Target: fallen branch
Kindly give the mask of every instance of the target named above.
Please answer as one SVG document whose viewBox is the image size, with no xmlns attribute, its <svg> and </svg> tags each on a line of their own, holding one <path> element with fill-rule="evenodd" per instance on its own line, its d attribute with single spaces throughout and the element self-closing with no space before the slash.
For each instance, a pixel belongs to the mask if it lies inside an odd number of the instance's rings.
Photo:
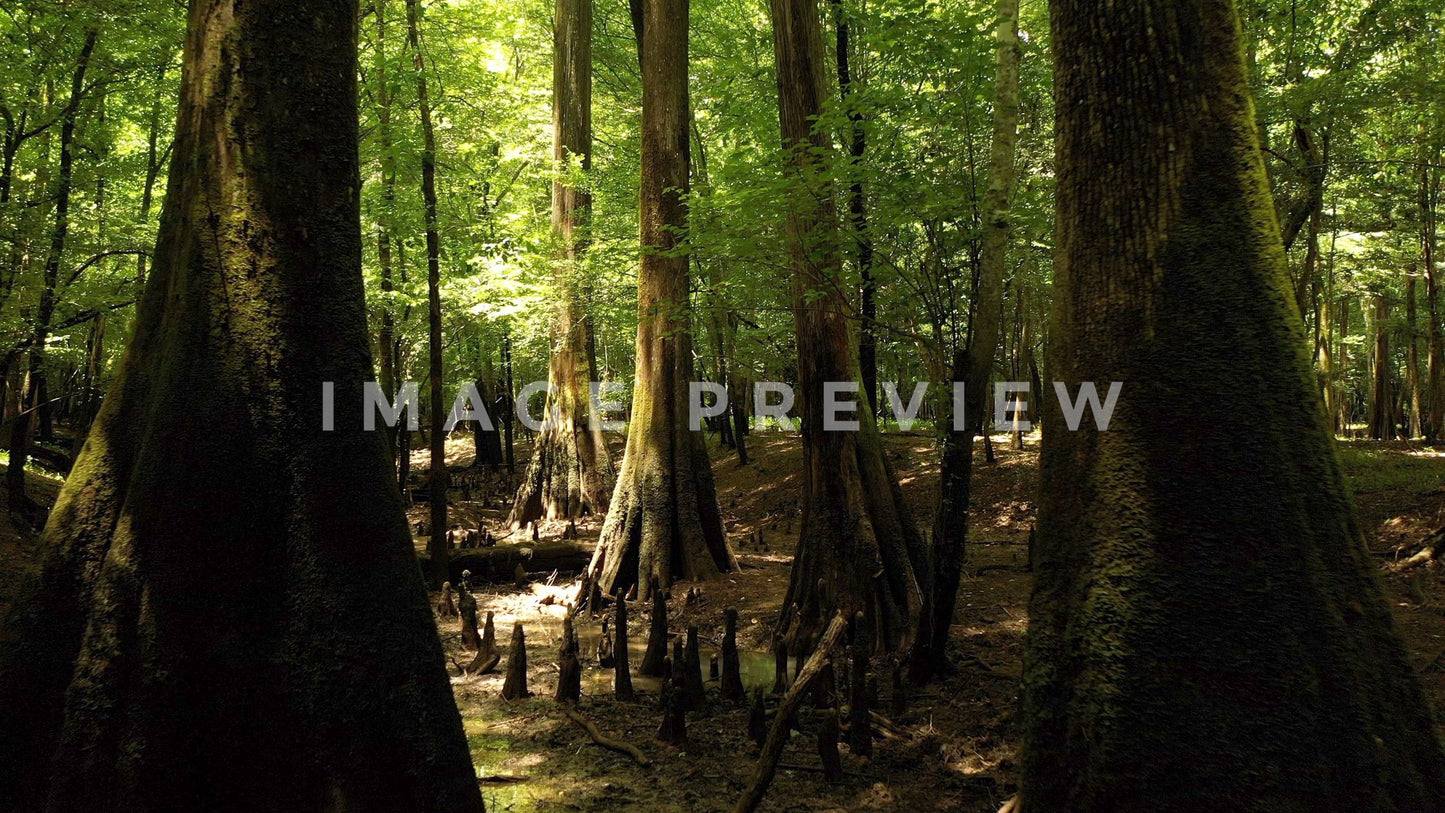
<svg viewBox="0 0 1445 813">
<path fill-rule="evenodd" d="M 652 766 L 651 760 L 637 747 L 624 741 L 605 736 L 590 722 L 573 709 L 563 706 L 562 710 L 565 715 L 575 723 L 584 729 L 594 743 L 604 748 L 628 755 L 644 768 Z"/>
<path fill-rule="evenodd" d="M 530 781 L 530 777 L 525 775 L 513 775 L 505 776 L 498 775 L 494 776 L 480 776 L 476 778 L 479 784 L 515 784 Z"/>
<path fill-rule="evenodd" d="M 810 697 L 812 684 L 827 663 L 830 652 L 845 635 L 848 620 L 840 612 L 832 621 L 818 644 L 779 705 L 750 784 L 734 807 L 734 813 L 752 813 L 761 802 L 777 770 L 779 761 L 790 734 L 790 721 L 805 698 Z"/>
<path fill-rule="evenodd" d="M 870 719 L 877 728 L 883 732 L 896 738 L 903 739 L 912 739 L 912 735 L 909 731 L 888 719 L 879 713 L 870 711 Z"/>
<path fill-rule="evenodd" d="M 1445 527 L 1431 533 L 1419 543 L 1419 551 L 1404 559 L 1393 562 L 1390 567 L 1394 572 L 1400 572 L 1445 559 Z M 1400 553 L 1398 548 L 1395 553 Z"/>
</svg>

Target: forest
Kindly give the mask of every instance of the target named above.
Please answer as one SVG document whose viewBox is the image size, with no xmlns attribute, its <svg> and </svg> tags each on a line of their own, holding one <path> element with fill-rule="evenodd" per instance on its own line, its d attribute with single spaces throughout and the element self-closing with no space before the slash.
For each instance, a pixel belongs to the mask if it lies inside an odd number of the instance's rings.
<svg viewBox="0 0 1445 813">
<path fill-rule="evenodd" d="M 1445 141 L 1445 1 L 1409 0 L 4 0 L 0 29 L 0 812 L 961 811 L 968 813 L 1445 813 L 1445 260 L 1437 256 Z"/>
</svg>

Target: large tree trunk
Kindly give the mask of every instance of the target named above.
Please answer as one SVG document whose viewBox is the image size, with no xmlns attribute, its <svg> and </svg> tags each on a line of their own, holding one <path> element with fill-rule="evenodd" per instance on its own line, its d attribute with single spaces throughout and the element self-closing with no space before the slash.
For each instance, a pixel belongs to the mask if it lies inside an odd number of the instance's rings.
<svg viewBox="0 0 1445 813">
<path fill-rule="evenodd" d="M 442 317 L 440 295 L 440 242 L 438 222 L 438 203 L 435 183 L 436 167 L 435 141 L 425 64 L 420 44 L 418 0 L 406 0 L 408 41 L 412 54 L 423 140 L 421 167 L 428 268 L 428 291 L 429 427 L 430 463 L 427 477 L 430 515 L 428 549 L 432 566 L 430 576 L 432 589 L 439 589 L 447 579 L 447 495 L 449 476 L 445 450 L 447 434 L 444 429 L 449 410 L 444 393 L 445 378 L 443 360 Z"/>
<path fill-rule="evenodd" d="M 1445 809 L 1445 761 L 1418 681 L 1395 631 L 1335 453 L 1309 365 L 1307 337 L 1293 298 L 1257 139 L 1233 4 L 1216 0 L 1138 0 L 1117 4 L 1054 0 L 1052 14 L 1057 114 L 1058 227 L 1050 375 L 1077 393 L 1082 382 L 1124 382 L 1108 432 L 1086 416 L 1075 433 L 1053 411 L 1046 419 L 1033 597 L 1023 682 L 1024 742 L 1022 801 L 1026 811 L 1437 811 Z"/>
<path fill-rule="evenodd" d="M 997 61 L 989 182 L 985 195 L 983 233 L 968 350 L 955 352 L 951 380 L 964 382 L 965 429 L 950 431 L 944 443 L 940 496 L 936 512 L 924 612 L 911 666 L 913 680 L 923 683 L 946 664 L 946 647 L 955 607 L 958 586 L 966 551 L 974 441 L 986 423 L 988 385 L 1002 330 L 1004 277 L 1007 267 L 1019 108 L 1019 68 L 1021 53 L 1018 37 L 1018 0 L 998 0 Z"/>
<path fill-rule="evenodd" d="M 781 132 L 798 186 L 789 202 L 788 235 L 792 301 L 797 337 L 800 411 L 804 449 L 804 487 L 800 533 L 789 589 L 777 627 L 797 653 L 810 644 L 836 612 L 864 612 L 877 646 L 892 650 L 910 646 L 923 601 L 915 569 L 925 565 L 922 541 L 886 458 L 867 400 L 855 391 L 851 396 L 859 426 L 857 431 L 825 431 L 823 419 L 825 383 L 861 382 L 857 350 L 839 283 L 842 269 L 832 185 L 822 177 L 820 165 L 830 148 L 826 134 L 812 128 L 825 99 L 825 67 L 818 9 L 814 0 L 771 0 L 771 10 L 778 75 Z"/>
<path fill-rule="evenodd" d="M 45 353 L 56 303 L 60 266 L 64 256 L 69 228 L 69 204 L 72 190 L 75 128 L 85 89 L 84 80 L 98 37 L 98 29 L 91 28 L 87 33 L 73 72 L 70 97 L 62 113 L 58 182 L 51 239 L 44 267 L 42 286 L 33 321 L 28 358 L 28 374 L 21 399 L 22 409 L 11 426 L 10 453 L 6 475 L 7 503 L 12 517 L 24 516 L 28 509 L 25 491 L 25 469 L 29 458 L 33 425 L 45 399 Z"/>
<path fill-rule="evenodd" d="M 191 4 L 176 149 L 155 263 L 119 375 L 43 535 L 45 569 L 0 636 L 0 809 L 19 811 L 482 811 L 482 804 L 397 492 L 392 485 L 380 435 L 361 431 L 362 385 L 371 375 L 361 271 L 356 63 L 357 4 L 327 0 L 205 0 Z M 335 382 L 335 431 L 322 430 L 322 383 Z"/>
<path fill-rule="evenodd" d="M 595 375 L 590 352 L 591 332 L 581 288 L 586 271 L 581 266 L 585 254 L 591 207 L 591 193 L 559 179 L 553 182 L 552 229 L 561 249 L 554 275 L 557 300 L 548 380 L 552 388 L 546 404 L 546 423 L 537 438 L 533 455 L 513 503 L 509 521 L 515 529 L 539 519 L 573 518 L 606 511 L 615 473 L 599 423 L 590 420 L 590 387 Z M 583 171 L 590 171 L 592 144 L 591 105 L 592 76 L 591 65 L 592 0 L 557 0 L 554 32 L 553 112 L 554 156 L 558 172 L 567 172 L 572 161 Z"/>
<path fill-rule="evenodd" d="M 589 571 L 605 595 L 638 584 L 639 599 L 648 599 L 653 576 L 663 590 L 678 579 L 707 579 L 736 568 L 736 560 L 726 538 L 703 434 L 688 429 L 689 384 L 694 378 L 685 230 L 687 226 L 686 197 L 689 187 L 688 0 L 642 0 L 636 19 L 643 78 L 640 209 L 642 257 L 639 270 L 637 356 L 631 416 L 626 449 L 608 515 Z"/>
</svg>

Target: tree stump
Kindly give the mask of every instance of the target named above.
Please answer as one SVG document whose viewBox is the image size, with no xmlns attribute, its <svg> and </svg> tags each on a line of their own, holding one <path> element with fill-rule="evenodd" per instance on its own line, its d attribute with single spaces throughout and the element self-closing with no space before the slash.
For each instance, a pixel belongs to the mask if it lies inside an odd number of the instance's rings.
<svg viewBox="0 0 1445 813">
<path fill-rule="evenodd" d="M 701 709 L 706 703 L 705 686 L 701 671 L 698 629 L 695 625 L 689 625 L 687 632 L 682 674 L 685 707 L 690 711 Z"/>
<path fill-rule="evenodd" d="M 730 608 L 725 611 L 725 633 L 721 652 L 722 666 L 720 689 L 723 701 L 740 704 L 745 701 L 746 696 L 740 673 L 740 659 L 736 640 L 738 611 Z"/>
<path fill-rule="evenodd" d="M 627 626 L 627 598 L 619 593 L 615 605 L 615 633 L 616 639 L 614 649 L 614 695 L 618 700 L 631 701 L 635 696 L 630 674 L 628 633 Z"/>
<path fill-rule="evenodd" d="M 562 703 L 576 703 L 580 701 L 582 668 L 578 642 L 573 621 L 573 613 L 569 612 L 563 619 L 563 631 L 559 654 L 559 676 L 555 699 Z"/>
<path fill-rule="evenodd" d="M 515 587 L 519 589 L 525 589 L 529 586 L 530 582 L 527 572 L 522 564 L 518 563 L 514 568 L 513 579 Z"/>
<path fill-rule="evenodd" d="M 667 651 L 668 629 L 666 598 L 654 577 L 649 585 L 652 598 L 652 614 L 648 642 L 643 661 L 639 669 L 639 674 L 650 677 L 662 677 Z"/>
<path fill-rule="evenodd" d="M 509 650 L 507 670 L 501 695 L 504 700 L 514 700 L 529 697 L 530 693 L 527 688 L 527 668 L 525 636 L 522 622 L 520 620 L 515 623 Z"/>
</svg>

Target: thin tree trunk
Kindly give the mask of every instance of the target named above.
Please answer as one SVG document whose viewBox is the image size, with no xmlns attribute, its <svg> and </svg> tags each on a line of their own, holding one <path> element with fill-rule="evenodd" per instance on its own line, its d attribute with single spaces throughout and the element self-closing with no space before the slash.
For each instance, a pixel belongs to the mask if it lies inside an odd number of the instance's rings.
<svg viewBox="0 0 1445 813">
<path fill-rule="evenodd" d="M 887 459 L 866 397 L 852 396 L 859 431 L 825 431 L 825 383 L 853 382 L 861 390 L 857 348 L 839 284 L 842 268 L 837 219 L 831 185 L 820 170 L 829 150 L 829 138 L 812 127 L 823 107 L 826 75 L 818 8 L 814 0 L 771 0 L 771 10 L 778 75 L 781 134 L 796 184 L 789 203 L 787 232 L 791 273 L 791 299 L 797 337 L 799 401 L 804 449 L 804 488 L 800 534 L 788 592 L 777 627 L 796 655 L 814 639 L 835 613 L 863 613 L 877 647 L 892 651 L 911 646 L 923 600 L 916 572 L 926 564 L 922 541 Z"/>
<path fill-rule="evenodd" d="M 1393 417 L 1392 358 L 1389 347 L 1389 303 L 1384 294 L 1377 294 L 1371 297 L 1374 311 L 1372 320 L 1368 324 L 1372 335 L 1371 376 L 1368 428 L 1371 439 L 1384 440 L 1393 438 Z"/>
<path fill-rule="evenodd" d="M 399 386 L 397 366 L 398 351 L 396 346 L 395 321 L 390 295 L 394 291 L 392 246 L 395 218 L 395 193 L 397 166 L 392 129 L 392 98 L 387 50 L 387 0 L 374 0 L 375 28 L 375 93 L 381 168 L 382 198 L 381 211 L 378 216 L 377 245 L 382 290 L 381 323 L 378 332 L 377 348 L 379 365 L 379 384 L 388 401 L 394 401 Z M 387 435 L 391 438 L 388 445 L 398 458 L 398 471 L 402 468 L 400 458 L 404 452 L 400 438 L 407 433 L 403 422 Z M 399 485 L 405 488 L 404 478 Z"/>
<path fill-rule="evenodd" d="M 1406 318 L 1406 385 L 1408 389 L 1409 405 L 1409 417 L 1408 434 L 1409 438 L 1420 438 L 1423 433 L 1422 410 L 1423 406 L 1419 375 L 1419 340 L 1417 314 L 1417 280 L 1414 274 L 1407 275 L 1406 296 L 1407 313 Z"/>
<path fill-rule="evenodd" d="M 1445 316 L 1442 312 L 1439 273 L 1435 265 L 1434 255 L 1437 212 L 1437 195 L 1434 180 L 1439 172 L 1429 166 L 1439 154 L 1438 148 L 1429 146 L 1432 134 L 1427 129 L 1425 119 L 1422 117 L 1420 128 L 1420 166 L 1418 172 L 1418 200 L 1421 216 L 1421 261 L 1425 272 L 1427 312 L 1426 340 L 1427 348 L 1427 396 L 1425 436 L 1433 441 L 1445 437 L 1445 333 L 1440 322 Z"/>
<path fill-rule="evenodd" d="M 1214 0 L 1142 0 L 1110 5 L 1078 0 L 1053 0 L 1051 17 L 1055 67 L 1058 226 L 1050 376 L 1077 394 L 1082 383 L 1123 382 L 1107 432 L 1087 414 L 1072 432 L 1056 411 L 1045 420 L 1035 572 L 1022 691 L 1024 731 L 1021 796 L 1024 811 L 1440 811 L 1445 797 L 1445 760 L 1422 692 L 1374 572 L 1315 386 L 1259 150 L 1234 5 Z"/>
<path fill-rule="evenodd" d="M 154 265 L 119 375 L 41 539 L 45 568 L 0 634 L 0 804 L 5 811 L 251 810 L 256 811 L 481 811 L 483 806 L 397 493 L 392 486 L 379 434 L 362 431 L 362 385 L 372 374 L 361 269 L 355 3 L 326 0 L 197 0 L 190 8 L 176 149 Z M 323 431 L 319 403 L 324 381 L 335 384 L 335 431 Z"/>
<path fill-rule="evenodd" d="M 998 0 L 997 61 L 989 182 L 984 198 L 984 228 L 968 349 L 955 351 L 951 380 L 964 382 L 965 430 L 948 432 L 943 454 L 940 496 L 935 518 L 924 615 L 911 666 L 913 680 L 923 682 L 947 666 L 946 648 L 956 602 L 957 590 L 966 551 L 974 440 L 987 423 L 986 412 L 988 385 L 1002 330 L 1003 286 L 1007 266 L 1019 107 L 1019 83 L 1018 0 Z"/>
<path fill-rule="evenodd" d="M 515 462 L 514 435 L 515 419 L 515 399 L 516 391 L 514 387 L 513 368 L 511 349 L 511 335 L 509 331 L 504 333 L 502 349 L 503 355 L 504 391 L 502 396 L 504 400 L 503 429 L 506 463 L 509 473 L 514 472 Z"/>
<path fill-rule="evenodd" d="M 165 100 L 165 81 L 168 65 L 163 62 L 157 69 L 155 78 L 156 86 L 148 119 L 146 176 L 143 187 L 140 214 L 140 221 L 144 224 L 149 224 L 154 200 L 154 189 L 159 178 L 163 162 L 159 145 L 162 123 L 162 112 Z M 135 279 L 139 297 L 145 286 L 147 256 L 143 253 L 137 255 L 136 274 Z"/>
<path fill-rule="evenodd" d="M 637 361 L 627 445 L 610 508 L 589 572 L 605 595 L 638 585 L 639 599 L 648 599 L 652 578 L 665 591 L 676 579 L 708 579 L 736 568 L 736 560 L 725 534 L 703 435 L 688 428 L 689 383 L 694 379 L 689 296 L 686 195 L 689 189 L 688 0 L 643 0 L 637 22 L 643 81 L 640 211 L 642 252 L 638 282 Z"/>
<path fill-rule="evenodd" d="M 85 88 L 84 80 L 98 37 L 98 29 L 88 29 L 72 75 L 71 93 L 63 114 L 59 148 L 59 169 L 53 228 L 43 274 L 43 281 L 33 323 L 28 361 L 29 372 L 22 398 L 22 411 L 11 426 L 10 456 L 6 476 L 7 499 L 11 516 L 22 516 L 27 512 L 24 471 L 29 457 L 32 429 L 45 392 L 45 351 L 55 307 L 61 262 L 64 256 L 69 227 L 69 206 L 72 189 L 75 127 Z"/>
<path fill-rule="evenodd" d="M 444 429 L 450 406 L 445 401 L 445 376 L 443 360 L 442 313 L 440 297 L 440 245 L 436 183 L 436 149 L 425 64 L 420 44 L 418 0 L 406 0 L 409 47 L 412 53 L 423 140 L 421 163 L 428 268 L 429 380 L 429 419 L 430 465 L 428 475 L 430 522 L 428 548 L 432 564 L 431 587 L 438 590 L 448 578 L 447 513 L 447 494 L 449 473 L 446 462 L 446 433 Z"/>
<path fill-rule="evenodd" d="M 557 300 L 553 319 L 549 382 L 552 388 L 545 405 L 546 424 L 537 436 L 534 452 L 513 503 L 508 522 L 515 529 L 541 519 L 569 519 L 606 511 L 615 476 L 610 455 L 598 421 L 591 420 L 590 385 L 595 378 L 590 321 L 583 292 L 586 271 L 582 266 L 587 248 L 591 209 L 591 193 L 560 178 L 553 181 L 552 231 L 561 248 L 553 273 Z M 591 106 L 592 0 L 556 0 L 554 28 L 553 115 L 553 156 L 556 172 L 568 172 L 571 161 L 584 173 L 591 170 L 592 137 Z"/>
<path fill-rule="evenodd" d="M 867 150 L 867 135 L 863 112 L 850 103 L 856 81 L 851 60 L 852 26 L 842 0 L 830 0 L 835 14 L 836 37 L 835 52 L 840 93 L 849 121 L 849 142 L 848 149 L 852 164 L 849 192 L 849 218 L 853 230 L 857 253 L 856 260 L 860 276 L 860 299 L 861 323 L 859 329 L 858 356 L 863 386 L 871 410 L 878 415 L 877 346 L 876 323 L 877 318 L 876 283 L 873 274 L 874 254 L 875 250 L 870 231 L 865 190 L 862 178 L 862 162 Z"/>
</svg>

